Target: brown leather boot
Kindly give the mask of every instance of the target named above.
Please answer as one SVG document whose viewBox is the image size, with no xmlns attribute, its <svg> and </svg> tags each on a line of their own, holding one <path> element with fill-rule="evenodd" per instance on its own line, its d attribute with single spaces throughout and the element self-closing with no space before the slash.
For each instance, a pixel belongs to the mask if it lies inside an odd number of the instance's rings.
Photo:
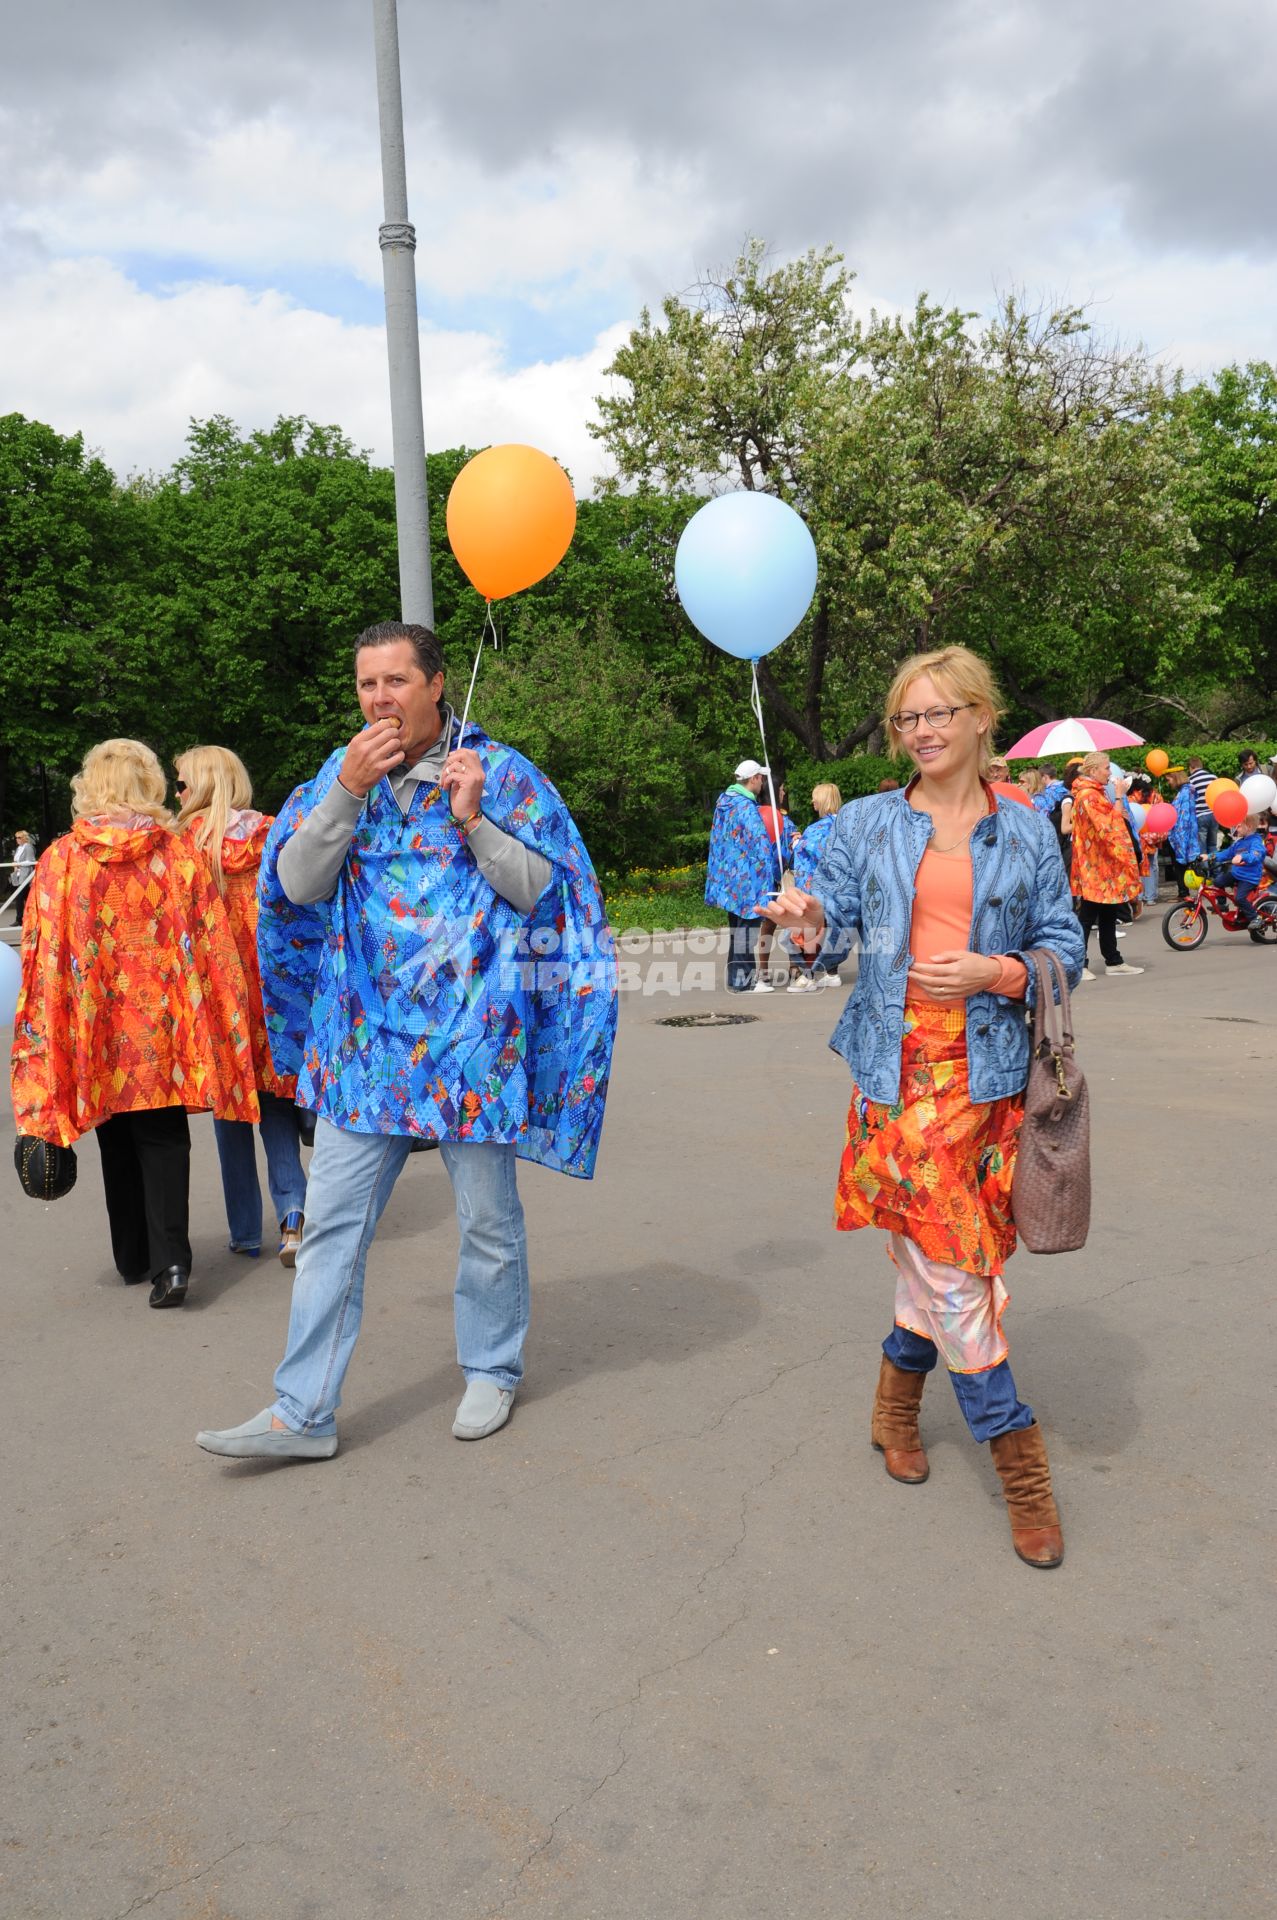
<svg viewBox="0 0 1277 1920">
<path fill-rule="evenodd" d="M 925 1373 L 900 1369 L 883 1354 L 871 1425 L 871 1443 L 883 1453 L 886 1470 L 890 1477 L 905 1484 L 920 1484 L 929 1477 L 929 1465 L 920 1436 L 917 1417 L 926 1378 Z"/>
<path fill-rule="evenodd" d="M 1010 1521 L 1014 1551 L 1028 1565 L 1044 1569 L 1058 1566 L 1063 1559 L 1064 1545 L 1041 1428 L 1034 1422 L 1030 1427 L 996 1436 L 990 1442 L 990 1450 L 1001 1481 Z"/>
</svg>

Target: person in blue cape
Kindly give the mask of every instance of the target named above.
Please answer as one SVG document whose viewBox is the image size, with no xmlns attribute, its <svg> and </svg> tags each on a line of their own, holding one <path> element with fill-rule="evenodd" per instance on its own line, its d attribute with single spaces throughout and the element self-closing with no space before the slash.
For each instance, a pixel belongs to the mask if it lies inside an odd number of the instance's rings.
<svg viewBox="0 0 1277 1920">
<path fill-rule="evenodd" d="M 793 856 L 793 885 L 805 892 L 811 892 L 816 874 L 833 834 L 836 818 L 843 804 L 840 789 L 831 781 L 813 787 L 810 800 L 817 817 L 796 839 Z M 791 955 L 793 969 L 788 991 L 812 991 L 821 986 L 839 986 L 838 967 L 851 950 L 848 943 L 830 938 L 821 952 L 810 963 L 810 971 L 803 971 L 803 956 Z"/>
<path fill-rule="evenodd" d="M 718 798 L 712 824 L 705 893 L 706 903 L 726 911 L 730 930 L 726 982 L 729 991 L 772 990 L 770 983 L 757 971 L 755 959 L 756 941 L 763 924 L 753 909 L 780 881 L 776 849 L 769 836 L 759 807 L 768 770 L 751 758 L 737 766 L 733 783 Z"/>
<path fill-rule="evenodd" d="M 443 698 L 443 652 L 429 628 L 391 621 L 365 630 L 355 644 L 356 687 L 366 726 L 285 803 L 270 834 L 260 868 L 258 941 L 266 1025 L 276 1069 L 297 1076 L 297 1103 L 318 1116 L 285 1355 L 275 1375 L 276 1402 L 240 1427 L 197 1435 L 204 1450 L 229 1457 L 329 1458 L 337 1451 L 336 1411 L 361 1320 L 366 1262 L 380 1217 L 415 1140 L 437 1144 L 453 1187 L 461 1239 L 454 1300 L 458 1359 L 467 1384 L 452 1429 L 459 1439 L 480 1439 L 505 1423 L 521 1379 L 530 1305 L 526 1237 L 516 1181 L 517 1157 L 586 1179 L 594 1173 L 616 1026 L 616 967 L 601 893 L 586 849 L 562 798 L 535 766 L 472 723 L 463 730 Z"/>
<path fill-rule="evenodd" d="M 1184 876 L 1204 851 L 1201 837 L 1195 796 L 1190 777 L 1184 768 L 1172 767 L 1168 772 L 1168 779 L 1172 788 L 1176 822 L 1167 840 L 1177 893 L 1181 899 L 1191 895 Z"/>
<path fill-rule="evenodd" d="M 1039 791 L 1031 796 L 1032 804 L 1037 810 L 1049 816 L 1056 812 L 1065 799 L 1069 797 L 1069 789 L 1051 769 L 1044 769 L 1044 781 Z"/>
</svg>

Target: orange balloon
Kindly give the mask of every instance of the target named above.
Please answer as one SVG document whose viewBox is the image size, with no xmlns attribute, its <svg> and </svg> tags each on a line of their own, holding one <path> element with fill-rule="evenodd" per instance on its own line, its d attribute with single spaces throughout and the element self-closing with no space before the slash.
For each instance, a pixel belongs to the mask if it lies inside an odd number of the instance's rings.
<svg viewBox="0 0 1277 1920">
<path fill-rule="evenodd" d="M 1168 755 L 1162 749 L 1153 749 L 1145 756 L 1145 765 L 1147 770 L 1155 776 L 1160 776 L 1167 772 L 1170 764 Z"/>
<path fill-rule="evenodd" d="M 1213 811 L 1216 799 L 1223 793 L 1230 791 L 1239 791 L 1238 783 L 1230 778 L 1218 777 L 1212 781 L 1205 790 L 1204 795 L 1205 805 Z"/>
<path fill-rule="evenodd" d="M 472 458 L 456 477 L 447 500 L 446 523 L 452 551 L 475 589 L 488 600 L 502 599 L 534 584 L 555 568 L 569 548 L 575 527 L 576 501 L 566 473 L 551 457 L 527 445 L 507 444 L 489 448 Z"/>
<path fill-rule="evenodd" d="M 1220 793 L 1213 802 L 1211 810 L 1218 824 L 1229 829 L 1236 827 L 1246 818 L 1249 810 L 1246 798 L 1235 785 Z"/>
</svg>

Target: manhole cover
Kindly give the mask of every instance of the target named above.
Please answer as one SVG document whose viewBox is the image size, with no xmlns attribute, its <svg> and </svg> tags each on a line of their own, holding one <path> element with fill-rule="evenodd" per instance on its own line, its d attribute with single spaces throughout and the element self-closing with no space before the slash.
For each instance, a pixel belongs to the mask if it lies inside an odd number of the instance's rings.
<svg viewBox="0 0 1277 1920">
<path fill-rule="evenodd" d="M 754 1023 L 759 1016 L 744 1014 L 728 1014 L 716 1012 L 700 1013 L 666 1017 L 655 1022 L 663 1026 L 679 1028 L 712 1028 L 734 1026 Z"/>
</svg>

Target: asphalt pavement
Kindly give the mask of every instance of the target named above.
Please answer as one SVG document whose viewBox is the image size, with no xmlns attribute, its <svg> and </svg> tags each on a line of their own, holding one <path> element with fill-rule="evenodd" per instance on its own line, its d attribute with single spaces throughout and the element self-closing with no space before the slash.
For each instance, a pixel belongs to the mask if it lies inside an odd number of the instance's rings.
<svg viewBox="0 0 1277 1920">
<path fill-rule="evenodd" d="M 524 1169 L 535 1304 L 526 1381 L 507 1429 L 475 1445 L 449 1436 L 458 1396 L 450 1295 L 457 1237 L 440 1157 L 410 1158 L 370 1259 L 367 1311 L 331 1463 L 218 1463 L 193 1445 L 197 1427 L 237 1423 L 266 1404 L 287 1318 L 289 1276 L 228 1254 L 210 1123 L 194 1120 L 193 1284 L 185 1310 L 156 1314 L 112 1272 L 94 1143 L 83 1143 L 77 1190 L 50 1208 L 4 1187 L 6 1365 L 0 1911 L 16 1920 L 503 1920 L 980 1919 L 1253 1920 L 1273 1914 L 1271 1197 L 1277 953 L 1214 928 L 1198 954 L 1171 954 L 1150 919 L 1123 944 L 1144 977 L 1096 980 L 1077 994 L 1080 1048 L 1093 1099 L 1095 1210 L 1086 1250 L 1009 1267 L 1011 1363 L 1047 1434 L 1068 1546 L 1064 1566 L 1047 1574 L 1016 1561 L 991 1461 L 968 1439 L 946 1380 L 930 1381 L 922 1409 L 933 1474 L 922 1488 L 890 1483 L 868 1441 L 869 1411 L 893 1290 L 881 1237 L 830 1227 L 848 1076 L 826 1043 L 843 995 L 627 992 L 599 1173 L 592 1185 Z M 658 988 L 684 976 L 692 957 L 670 953 L 639 968 Z M 713 1010 L 751 1019 L 698 1032 L 659 1021 Z"/>
</svg>

